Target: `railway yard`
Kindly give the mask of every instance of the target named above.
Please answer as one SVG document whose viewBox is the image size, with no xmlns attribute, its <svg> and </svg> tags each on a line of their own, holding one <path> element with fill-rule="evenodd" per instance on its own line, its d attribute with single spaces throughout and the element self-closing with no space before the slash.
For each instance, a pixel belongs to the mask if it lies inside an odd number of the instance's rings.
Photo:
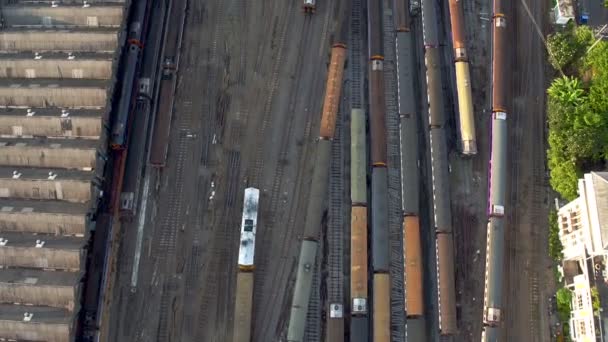
<svg viewBox="0 0 608 342">
<path fill-rule="evenodd" d="M 291 341 L 549 341 L 547 309 L 552 283 L 546 246 L 549 197 L 545 160 L 545 89 L 549 80 L 542 36 L 550 30 L 547 1 L 369 0 L 335 1 L 153 0 L 0 0 L 0 303 L 0 340 L 75 341 Z"/>
</svg>

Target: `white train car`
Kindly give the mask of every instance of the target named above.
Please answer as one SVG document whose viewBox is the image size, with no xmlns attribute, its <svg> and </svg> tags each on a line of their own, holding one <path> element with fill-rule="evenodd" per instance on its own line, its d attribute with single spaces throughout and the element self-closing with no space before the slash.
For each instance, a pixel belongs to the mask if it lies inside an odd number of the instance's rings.
<svg viewBox="0 0 608 342">
<path fill-rule="evenodd" d="M 315 12 L 316 8 L 316 0 L 304 0 L 303 5 L 303 9 L 305 13 L 313 14 Z"/>
<path fill-rule="evenodd" d="M 256 188 L 246 188 L 245 190 L 242 220 L 241 227 L 241 232 L 238 263 L 240 271 L 249 271 L 253 270 L 254 266 L 255 237 L 256 233 L 258 210 L 259 195 L 260 191 Z"/>
</svg>

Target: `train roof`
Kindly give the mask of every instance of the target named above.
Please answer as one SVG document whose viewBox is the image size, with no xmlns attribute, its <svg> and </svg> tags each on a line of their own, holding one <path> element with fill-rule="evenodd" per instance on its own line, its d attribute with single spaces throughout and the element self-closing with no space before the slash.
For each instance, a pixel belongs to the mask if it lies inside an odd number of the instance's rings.
<svg viewBox="0 0 608 342">
<path fill-rule="evenodd" d="M 239 266 L 252 267 L 254 263 L 255 239 L 257 224 L 259 193 L 259 189 L 255 188 L 248 188 L 245 189 L 241 230 L 239 254 L 239 258 L 238 262 Z"/>
</svg>

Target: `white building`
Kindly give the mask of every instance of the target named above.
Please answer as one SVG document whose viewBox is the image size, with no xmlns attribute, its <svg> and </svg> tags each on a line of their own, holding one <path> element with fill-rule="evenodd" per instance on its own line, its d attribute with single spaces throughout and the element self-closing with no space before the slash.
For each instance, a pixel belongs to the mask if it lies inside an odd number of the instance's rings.
<svg viewBox="0 0 608 342">
<path fill-rule="evenodd" d="M 608 256 L 608 172 L 592 172 L 579 179 L 578 185 L 579 197 L 558 210 L 559 235 L 564 248 L 563 252 L 565 260 L 576 260 L 584 258 L 586 254 L 590 256 Z"/>
<path fill-rule="evenodd" d="M 590 277 L 588 263 L 592 264 L 592 270 L 601 265 L 593 263 L 598 257 L 603 260 L 603 264 L 607 266 L 608 256 L 608 172 L 592 172 L 584 175 L 584 179 L 579 179 L 578 186 L 579 197 L 558 210 L 558 218 L 559 234 L 563 247 L 564 260 L 578 261 L 582 274 L 574 275 L 573 282 L 567 286 L 573 291 L 572 306 L 572 313 L 570 321 L 572 341 L 596 341 L 595 325 L 590 283 Z"/>
<path fill-rule="evenodd" d="M 596 337 L 594 325 L 594 316 L 592 304 L 591 291 L 589 285 L 589 280 L 586 274 L 582 274 L 574 277 L 574 283 L 571 289 L 572 291 L 572 311 L 570 321 L 570 327 L 571 337 L 573 341 L 582 342 L 596 342 Z"/>
<path fill-rule="evenodd" d="M 554 14 L 555 24 L 562 25 L 566 25 L 570 20 L 574 20 L 575 16 L 574 15 L 574 9 L 573 0 L 558 0 L 556 5 L 554 9 Z"/>
</svg>

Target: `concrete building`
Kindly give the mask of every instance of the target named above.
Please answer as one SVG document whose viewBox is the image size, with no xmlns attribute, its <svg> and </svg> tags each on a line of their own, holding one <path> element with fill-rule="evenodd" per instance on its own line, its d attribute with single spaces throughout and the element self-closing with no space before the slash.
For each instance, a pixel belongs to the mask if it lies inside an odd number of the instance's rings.
<svg viewBox="0 0 608 342">
<path fill-rule="evenodd" d="M 575 11 L 574 4 L 573 0 L 558 0 L 556 5 L 554 9 L 553 17 L 554 17 L 555 24 L 560 25 L 565 25 L 571 20 L 575 20 Z"/>
<path fill-rule="evenodd" d="M 75 341 L 81 300 L 81 288 L 85 273 L 87 244 L 95 224 L 97 203 L 100 197 L 108 146 L 107 140 L 115 73 L 125 37 L 125 16 L 128 0 L 11 0 L 0 0 L 0 340 Z"/>
<path fill-rule="evenodd" d="M 606 302 L 608 298 L 603 296 L 608 278 L 606 267 L 608 263 L 608 172 L 592 172 L 584 175 L 584 179 L 579 179 L 578 186 L 579 197 L 558 210 L 558 223 L 560 239 L 564 248 L 563 252 L 565 262 L 576 262 L 581 272 L 573 277 L 573 282 L 566 282 L 567 286 L 573 291 L 572 307 L 573 309 L 570 322 L 571 336 L 574 341 L 596 341 L 597 331 L 601 331 L 599 324 L 607 319 L 604 313 L 594 313 L 592 305 L 592 287 L 598 287 L 601 301 Z M 602 306 L 608 304 L 603 302 Z"/>
</svg>

